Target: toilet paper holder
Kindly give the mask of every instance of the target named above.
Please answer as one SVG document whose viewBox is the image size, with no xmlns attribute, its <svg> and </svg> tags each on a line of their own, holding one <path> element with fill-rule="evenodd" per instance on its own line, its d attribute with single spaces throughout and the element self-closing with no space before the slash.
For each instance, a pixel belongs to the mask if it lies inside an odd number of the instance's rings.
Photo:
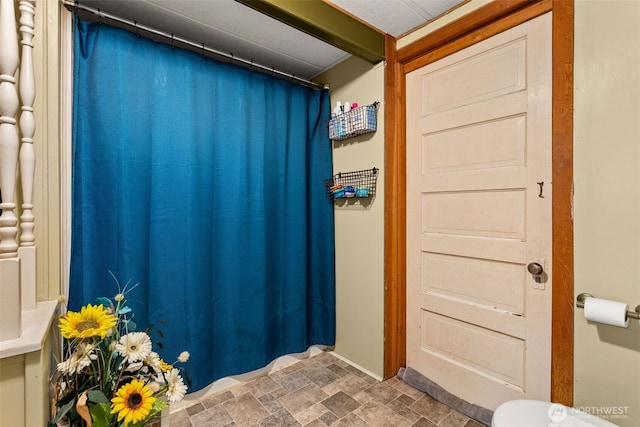
<svg viewBox="0 0 640 427">
<path fill-rule="evenodd" d="M 580 308 L 584 308 L 584 304 L 586 299 L 589 298 L 594 298 L 594 296 L 588 293 L 580 293 L 577 297 L 576 307 Z M 635 311 L 632 311 L 628 310 L 626 314 L 627 318 L 640 319 L 640 305 L 639 305 L 635 307 Z"/>
</svg>

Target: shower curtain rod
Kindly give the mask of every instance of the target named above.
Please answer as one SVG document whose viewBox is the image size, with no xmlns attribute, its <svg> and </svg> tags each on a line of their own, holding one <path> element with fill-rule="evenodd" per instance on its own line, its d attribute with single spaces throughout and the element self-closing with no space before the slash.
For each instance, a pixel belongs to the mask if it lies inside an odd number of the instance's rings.
<svg viewBox="0 0 640 427">
<path fill-rule="evenodd" d="M 200 44 L 194 42 L 147 26 L 113 15 L 104 12 L 99 9 L 92 8 L 69 0 L 63 0 L 64 6 L 70 11 L 77 14 L 81 11 L 97 17 L 98 22 L 106 21 L 115 26 L 126 29 L 133 32 L 137 35 L 144 36 L 150 39 L 177 47 L 181 47 L 208 57 L 229 62 L 238 65 L 251 69 L 256 69 L 261 72 L 278 76 L 305 86 L 320 90 L 323 89 L 328 89 L 328 85 L 313 82 L 282 71 L 277 70 L 242 58 L 236 57 L 232 54 L 219 51 L 210 47 L 206 47 L 204 43 Z"/>
</svg>

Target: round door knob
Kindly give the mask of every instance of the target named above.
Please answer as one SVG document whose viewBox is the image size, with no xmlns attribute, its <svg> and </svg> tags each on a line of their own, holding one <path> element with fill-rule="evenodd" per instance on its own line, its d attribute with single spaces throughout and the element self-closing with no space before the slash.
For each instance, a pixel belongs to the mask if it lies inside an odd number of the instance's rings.
<svg viewBox="0 0 640 427">
<path fill-rule="evenodd" d="M 544 271 L 544 270 L 543 266 L 536 262 L 532 262 L 534 263 L 529 263 L 527 267 L 528 271 L 533 275 L 541 275 Z"/>
</svg>

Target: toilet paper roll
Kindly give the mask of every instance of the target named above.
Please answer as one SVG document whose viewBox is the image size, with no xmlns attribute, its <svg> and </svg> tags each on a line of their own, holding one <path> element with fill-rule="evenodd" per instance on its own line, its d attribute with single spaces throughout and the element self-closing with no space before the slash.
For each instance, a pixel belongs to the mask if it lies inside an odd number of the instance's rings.
<svg viewBox="0 0 640 427">
<path fill-rule="evenodd" d="M 629 323 L 627 316 L 628 304 L 620 302 L 613 301 L 595 298 L 586 298 L 584 305 L 584 314 L 586 319 L 593 322 L 596 322 L 619 327 L 627 328 Z"/>
</svg>

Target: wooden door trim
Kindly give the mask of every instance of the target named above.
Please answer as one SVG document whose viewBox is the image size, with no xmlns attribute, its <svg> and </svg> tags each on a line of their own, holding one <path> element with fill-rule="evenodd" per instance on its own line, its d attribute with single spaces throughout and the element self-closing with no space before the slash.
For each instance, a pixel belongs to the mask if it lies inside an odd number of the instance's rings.
<svg viewBox="0 0 640 427">
<path fill-rule="evenodd" d="M 468 37 L 470 32 L 488 25 L 498 20 L 506 18 L 515 12 L 532 6 L 539 7 L 540 1 L 522 0 L 496 0 L 468 14 L 461 17 L 453 22 L 398 50 L 397 57 L 399 62 L 403 63 L 408 63 L 414 59 L 422 56 L 429 51 L 440 48 L 454 40 Z"/>
<path fill-rule="evenodd" d="M 388 35 L 386 39 L 385 107 L 385 260 L 384 279 L 385 285 L 384 322 L 384 378 L 393 377 L 406 363 L 406 148 L 405 74 L 413 70 L 549 11 L 553 11 L 552 36 L 552 92 L 552 168 L 553 186 L 552 217 L 553 257 L 551 395 L 552 401 L 573 406 L 573 221 L 571 217 L 573 169 L 573 38 L 574 28 L 573 1 L 561 0 L 500 0 L 488 4 L 409 45 L 397 50 L 395 39 Z"/>
<path fill-rule="evenodd" d="M 406 365 L 406 267 L 406 217 L 405 183 L 406 173 L 405 140 L 405 76 L 402 70 L 402 63 L 396 60 L 396 39 L 387 34 L 385 42 L 385 56 L 386 60 L 385 81 L 385 173 L 384 192 L 385 196 L 384 211 L 384 259 L 384 359 L 383 374 L 386 379 L 397 374 L 399 368 Z"/>
<path fill-rule="evenodd" d="M 552 169 L 553 197 L 552 202 L 553 250 L 552 337 L 551 400 L 569 406 L 573 406 L 573 388 L 574 380 L 573 369 L 574 339 L 574 279 L 573 192 L 573 90 L 574 50 L 573 46 L 574 26 L 574 1 L 553 0 L 552 46 L 553 51 L 552 60 L 553 77 L 552 82 Z"/>
</svg>

